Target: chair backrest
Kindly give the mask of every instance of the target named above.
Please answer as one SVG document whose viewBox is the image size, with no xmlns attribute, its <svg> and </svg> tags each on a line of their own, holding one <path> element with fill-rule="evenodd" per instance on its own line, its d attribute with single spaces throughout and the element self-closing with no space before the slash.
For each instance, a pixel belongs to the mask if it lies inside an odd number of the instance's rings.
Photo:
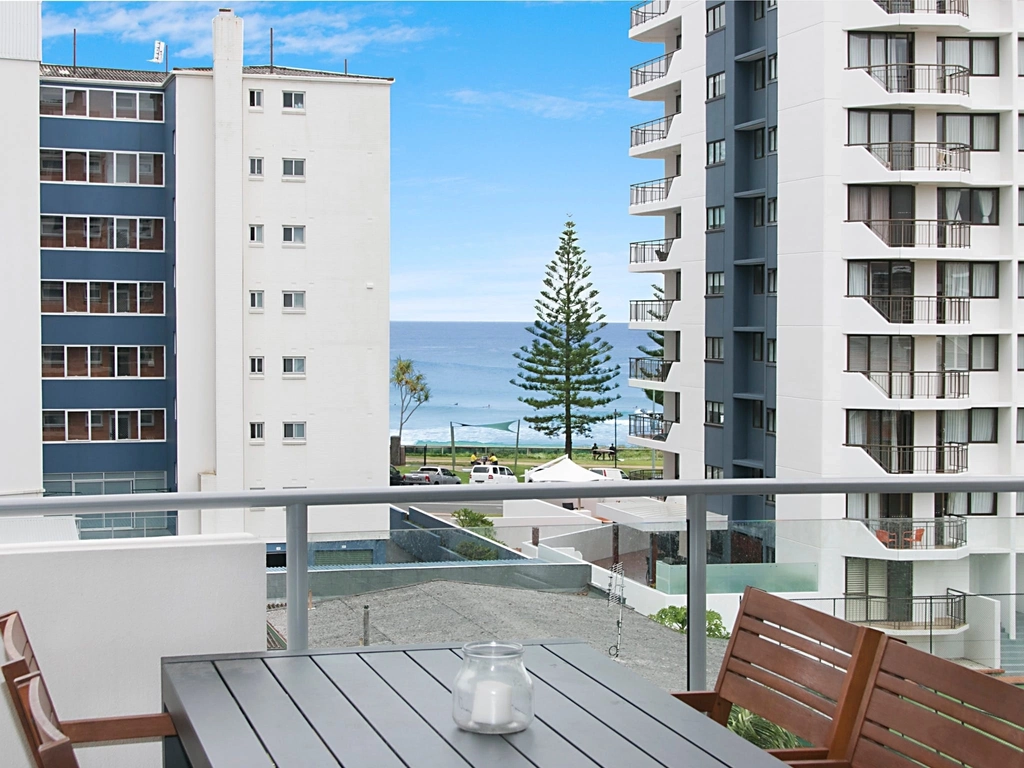
<svg viewBox="0 0 1024 768">
<path fill-rule="evenodd" d="M 725 724 L 732 704 L 741 706 L 772 721 L 815 746 L 829 746 L 838 738 L 845 745 L 852 736 L 859 704 L 867 685 L 875 650 L 885 637 L 882 633 L 852 624 L 824 613 L 747 586 L 715 690 L 719 696 L 710 716 Z"/>
<path fill-rule="evenodd" d="M 872 685 L 860 708 L 852 764 L 858 768 L 947 768 L 963 766 L 974 768 L 1006 768 L 1024 766 L 1024 690 L 890 639 L 876 656 L 872 672 Z"/>
<path fill-rule="evenodd" d="M 43 768 L 81 768 L 74 754 L 71 742 L 62 731 L 46 686 L 39 672 L 35 672 L 19 678 L 16 682 L 18 697 L 29 716 L 30 734 L 30 745 L 39 758 Z"/>
<path fill-rule="evenodd" d="M 30 716 L 23 703 L 15 683 L 17 679 L 39 671 L 38 663 L 18 612 L 12 612 L 0 616 L 0 637 L 6 658 L 0 666 L 2 674 L 23 730 L 30 743 L 32 742 Z M 33 748 L 33 756 L 39 768 L 43 765 L 37 751 Z"/>
<path fill-rule="evenodd" d="M 876 536 L 879 541 L 884 544 L 888 545 L 891 539 L 890 535 L 887 531 L 881 530 L 876 530 Z"/>
</svg>

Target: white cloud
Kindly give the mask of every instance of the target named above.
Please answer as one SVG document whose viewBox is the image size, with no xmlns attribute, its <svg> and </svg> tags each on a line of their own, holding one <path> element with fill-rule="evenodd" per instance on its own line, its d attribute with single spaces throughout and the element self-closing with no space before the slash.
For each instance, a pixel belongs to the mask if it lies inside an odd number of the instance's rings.
<svg viewBox="0 0 1024 768">
<path fill-rule="evenodd" d="M 403 20 L 404 15 L 389 5 L 364 5 L 357 9 L 337 9 L 330 5 L 310 7 L 299 4 L 244 3 L 233 5 L 235 12 L 245 20 L 247 56 L 267 53 L 269 46 L 269 28 L 275 29 L 275 54 L 316 54 L 335 60 L 358 53 L 372 46 L 399 46 L 428 39 L 444 33 L 443 29 L 426 25 L 410 25 Z M 55 10 L 48 3 L 43 17 L 44 38 L 69 36 L 74 28 L 79 34 L 112 37 L 123 42 L 148 43 L 158 39 L 168 42 L 173 60 L 209 58 L 212 54 L 212 20 L 220 6 L 212 3 L 135 2 L 129 3 L 91 3 L 67 13 Z"/>
<path fill-rule="evenodd" d="M 605 94 L 597 92 L 586 93 L 580 98 L 573 98 L 527 91 L 484 91 L 466 88 L 450 92 L 449 96 L 455 103 L 466 106 L 493 109 L 506 109 L 523 112 L 546 118 L 559 119 L 568 119 L 589 117 L 613 109 L 629 108 L 629 100 L 623 98 L 619 95 Z"/>
</svg>

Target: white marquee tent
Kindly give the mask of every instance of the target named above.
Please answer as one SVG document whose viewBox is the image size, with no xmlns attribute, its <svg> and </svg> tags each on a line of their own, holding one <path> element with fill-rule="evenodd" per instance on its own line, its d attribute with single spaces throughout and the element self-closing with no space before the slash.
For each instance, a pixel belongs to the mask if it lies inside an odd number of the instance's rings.
<svg viewBox="0 0 1024 768">
<path fill-rule="evenodd" d="M 607 481 L 612 479 L 591 471 L 577 464 L 566 455 L 562 456 L 527 471 L 525 477 L 525 482 L 574 482 Z"/>
</svg>

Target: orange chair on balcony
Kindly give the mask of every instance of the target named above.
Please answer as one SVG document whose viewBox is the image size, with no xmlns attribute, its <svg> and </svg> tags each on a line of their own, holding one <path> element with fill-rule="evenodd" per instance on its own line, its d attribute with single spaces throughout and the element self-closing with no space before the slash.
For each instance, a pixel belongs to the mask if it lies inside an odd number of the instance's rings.
<svg viewBox="0 0 1024 768">
<path fill-rule="evenodd" d="M 875 531 L 876 538 L 884 545 L 888 548 L 894 548 L 897 543 L 896 537 L 884 530 L 879 529 Z"/>
<path fill-rule="evenodd" d="M 73 753 L 69 763 L 66 754 L 70 752 L 70 745 L 135 739 L 156 738 L 176 735 L 176 729 L 168 713 L 160 714 L 111 717 L 60 722 L 53 710 L 35 654 L 18 611 L 0 615 L 0 637 L 6 657 L 0 668 L 37 766 L 41 768 L 77 768 Z M 34 686 L 38 712 L 32 713 L 29 704 L 35 679 L 39 684 Z M 40 725 L 40 713 L 49 724 Z M 68 742 L 66 747 L 61 737 Z"/>
<path fill-rule="evenodd" d="M 908 530 L 903 533 L 903 548 L 916 548 L 921 546 L 923 542 L 924 528 L 917 528 L 912 531 Z"/>
</svg>

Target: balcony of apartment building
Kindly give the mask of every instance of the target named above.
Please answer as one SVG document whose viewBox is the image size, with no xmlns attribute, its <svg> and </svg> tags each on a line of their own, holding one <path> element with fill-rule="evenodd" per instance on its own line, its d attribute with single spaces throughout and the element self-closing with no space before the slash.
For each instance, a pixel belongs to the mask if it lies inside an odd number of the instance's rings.
<svg viewBox="0 0 1024 768">
<path fill-rule="evenodd" d="M 675 51 L 670 51 L 662 55 L 636 65 L 630 68 L 630 77 L 629 98 L 645 101 L 656 101 L 669 102 L 672 95 L 678 87 L 678 77 L 672 75 L 672 64 Z"/>
<path fill-rule="evenodd" d="M 875 0 L 866 2 L 845 3 L 843 9 L 843 26 L 847 29 L 891 29 L 898 26 L 922 29 L 948 30 L 952 32 L 965 32 L 973 30 L 970 4 L 969 0 Z"/>
<path fill-rule="evenodd" d="M 867 518 L 838 521 L 835 542 L 842 556 L 891 561 L 918 561 L 957 560 L 970 556 L 971 550 L 968 545 L 969 520 L 962 516 L 945 516 L 922 518 Z"/>
<path fill-rule="evenodd" d="M 851 53 L 850 65 L 842 74 L 842 97 L 844 106 L 851 108 L 875 107 L 880 108 L 910 107 L 967 108 L 971 107 L 970 91 L 971 87 L 970 71 L 967 67 L 955 64 L 919 63 L 900 61 L 893 63 L 867 63 Z"/>
<path fill-rule="evenodd" d="M 642 42 L 661 42 L 667 37 L 666 27 L 671 27 L 670 31 L 675 34 L 674 28 L 679 26 L 679 11 L 673 7 L 669 0 L 646 0 L 632 6 L 630 10 L 630 28 L 629 33 L 630 39 Z"/>
<path fill-rule="evenodd" d="M 671 210 L 680 208 L 679 195 L 673 195 L 674 183 L 679 176 L 675 175 L 668 177 L 638 183 L 630 185 L 630 198 L 629 213 L 633 215 L 664 215 Z"/>
<path fill-rule="evenodd" d="M 678 126 L 678 113 L 673 113 L 631 126 L 630 131 L 630 157 L 645 159 L 658 159 L 667 160 L 679 153 L 680 141 L 679 132 L 672 130 L 674 124 Z"/>
<path fill-rule="evenodd" d="M 657 391 L 664 391 L 672 370 L 673 365 L 679 361 L 658 357 L 629 358 L 629 372 L 628 377 L 630 386 Z"/>
<path fill-rule="evenodd" d="M 851 471 L 858 470 L 866 474 L 871 466 L 887 474 L 933 474 L 965 472 L 968 468 L 968 434 L 972 427 L 968 424 L 969 409 L 941 412 L 936 444 L 915 443 L 915 411 L 909 410 L 846 408 L 846 447 L 850 452 L 847 464 Z M 992 421 L 987 427 L 994 431 L 994 416 L 986 414 Z"/>
<path fill-rule="evenodd" d="M 926 183 L 934 184 L 971 183 L 971 151 L 969 145 L 957 142 L 891 141 L 865 141 L 848 144 L 843 150 L 843 179 L 860 184 Z"/>
<path fill-rule="evenodd" d="M 672 259 L 673 249 L 682 247 L 679 238 L 670 237 L 630 243 L 629 252 L 629 271 L 639 273 L 672 271 L 679 268 L 677 261 Z"/>
<path fill-rule="evenodd" d="M 630 300 L 630 325 L 631 329 L 650 330 L 664 330 L 669 319 L 673 308 L 677 302 L 673 300 L 648 299 L 644 300 Z"/>
<path fill-rule="evenodd" d="M 967 594 L 951 588 L 945 595 L 915 595 L 907 596 L 885 595 L 863 595 L 847 594 L 842 597 L 819 599 L 797 599 L 800 604 L 808 605 L 856 624 L 870 626 L 898 636 L 907 636 L 908 641 L 916 635 L 938 633 L 961 633 L 967 626 Z"/>
<path fill-rule="evenodd" d="M 664 413 L 645 413 L 641 414 L 630 414 L 629 421 L 629 438 L 652 443 L 663 443 L 668 437 L 672 426 L 675 422 L 666 417 Z M 648 445 L 643 447 L 656 447 Z M 637 444 L 643 446 L 642 442 Z"/>
</svg>

